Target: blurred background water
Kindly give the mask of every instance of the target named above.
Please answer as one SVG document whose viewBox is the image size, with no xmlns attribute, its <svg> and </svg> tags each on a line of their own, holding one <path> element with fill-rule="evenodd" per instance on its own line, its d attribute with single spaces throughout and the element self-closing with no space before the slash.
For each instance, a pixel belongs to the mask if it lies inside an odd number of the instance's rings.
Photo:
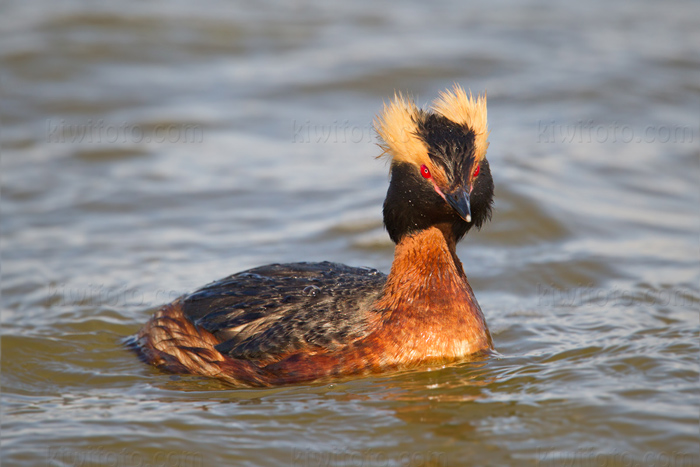
<svg viewBox="0 0 700 467">
<path fill-rule="evenodd" d="M 312 466 L 575 465 L 699 465 L 698 431 L 699 279 L 700 4 L 694 1 L 490 2 L 489 7 L 459 2 L 288 2 L 3 1 L 0 18 L 2 153 L 2 460 L 4 465 L 178 465 Z M 475 92 L 489 91 L 490 155 L 497 192 L 494 220 L 460 244 L 459 251 L 501 356 L 479 363 L 342 382 L 262 390 L 237 389 L 194 377 L 173 377 L 146 366 L 120 345 L 120 338 L 135 332 L 156 306 L 232 272 L 273 262 L 329 260 L 389 270 L 394 249 L 381 225 L 381 205 L 389 181 L 371 127 L 372 118 L 396 90 L 409 93 L 423 106 L 456 81 Z"/>
</svg>

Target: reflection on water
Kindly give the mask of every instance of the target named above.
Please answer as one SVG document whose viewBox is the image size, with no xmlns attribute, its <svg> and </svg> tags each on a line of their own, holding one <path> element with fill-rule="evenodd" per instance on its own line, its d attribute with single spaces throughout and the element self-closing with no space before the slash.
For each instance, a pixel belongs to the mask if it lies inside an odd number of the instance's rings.
<svg viewBox="0 0 700 467">
<path fill-rule="evenodd" d="M 46 5 L 7 1 L 0 23 L 2 107 L 2 460 L 13 465 L 471 465 L 697 465 L 698 304 L 698 122 L 700 65 L 697 4 L 504 2 L 485 8 L 453 3 L 352 3 L 330 6 L 309 1 L 294 4 L 218 2 L 213 5 L 60 2 Z M 459 253 L 489 323 L 499 355 L 438 369 L 318 385 L 259 390 L 235 389 L 216 381 L 163 374 L 145 366 L 119 343 L 134 332 L 156 306 L 232 272 L 272 262 L 329 260 L 389 270 L 393 248 L 381 225 L 381 205 L 388 183 L 369 127 L 372 118 L 396 89 L 411 93 L 423 105 L 454 82 L 489 94 L 490 159 L 497 189 L 494 220 L 460 244 Z"/>
</svg>

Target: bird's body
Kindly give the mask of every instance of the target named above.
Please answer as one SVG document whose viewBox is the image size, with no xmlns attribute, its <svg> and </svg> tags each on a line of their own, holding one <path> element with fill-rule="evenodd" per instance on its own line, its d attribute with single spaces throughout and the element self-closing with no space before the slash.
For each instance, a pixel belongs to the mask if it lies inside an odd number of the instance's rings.
<svg viewBox="0 0 700 467">
<path fill-rule="evenodd" d="M 455 361 L 493 348 L 489 330 L 455 251 L 457 241 L 474 225 L 479 226 L 489 218 L 494 187 L 485 153 L 487 143 L 485 100 L 474 100 L 458 87 L 442 96 L 433 113 L 420 110 L 399 95 L 387 108 L 376 124 L 386 153 L 392 157 L 392 177 L 384 208 L 385 225 L 397 247 L 389 276 L 372 269 L 355 268 L 333 263 L 300 263 L 268 265 L 232 275 L 161 308 L 136 336 L 135 346 L 146 361 L 168 371 L 217 377 L 237 385 L 268 386 L 329 379 Z"/>
</svg>

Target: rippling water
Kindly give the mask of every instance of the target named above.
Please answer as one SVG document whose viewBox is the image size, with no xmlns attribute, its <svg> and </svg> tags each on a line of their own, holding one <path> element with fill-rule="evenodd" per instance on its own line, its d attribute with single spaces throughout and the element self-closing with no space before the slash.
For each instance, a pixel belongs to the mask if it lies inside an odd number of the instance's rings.
<svg viewBox="0 0 700 467">
<path fill-rule="evenodd" d="M 331 6 L 321 2 L 214 2 L 205 6 L 178 2 L 7 2 L 1 15 L 2 165 L 2 460 L 5 465 L 303 465 L 308 466 L 393 465 L 698 465 L 699 239 L 700 9 L 697 2 L 493 2 L 488 8 L 454 2 L 420 3 L 357 2 Z M 396 89 L 410 93 L 423 105 L 455 81 L 475 91 L 489 90 L 490 158 L 497 188 L 494 221 L 461 243 L 458 251 L 488 320 L 500 357 L 446 368 L 319 385 L 264 390 L 232 389 L 214 381 L 167 375 L 145 366 L 119 343 L 147 319 L 152 308 L 227 274 L 270 262 L 329 260 L 389 270 L 393 248 L 381 224 L 381 205 L 387 186 L 387 167 L 379 160 L 370 121 Z"/>
</svg>

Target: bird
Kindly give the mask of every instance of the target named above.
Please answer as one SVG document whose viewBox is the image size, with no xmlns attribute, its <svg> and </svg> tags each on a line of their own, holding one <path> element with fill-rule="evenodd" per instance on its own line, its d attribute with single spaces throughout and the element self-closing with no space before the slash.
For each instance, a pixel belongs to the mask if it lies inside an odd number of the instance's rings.
<svg viewBox="0 0 700 467">
<path fill-rule="evenodd" d="M 373 121 L 383 158 L 390 160 L 390 180 L 383 208 L 383 224 L 395 246 L 393 262 L 388 276 L 372 268 L 351 267 L 333 262 L 272 264 L 251 269 L 223 278 L 159 308 L 131 341 L 142 360 L 167 372 L 214 378 L 240 387 L 265 387 L 318 382 L 445 365 L 493 353 L 493 343 L 486 321 L 455 250 L 458 242 L 475 226 L 478 230 L 492 215 L 494 184 L 486 154 L 488 145 L 486 94 L 475 96 L 457 84 L 441 93 L 426 109 L 419 108 L 412 98 L 397 91 Z"/>
</svg>

